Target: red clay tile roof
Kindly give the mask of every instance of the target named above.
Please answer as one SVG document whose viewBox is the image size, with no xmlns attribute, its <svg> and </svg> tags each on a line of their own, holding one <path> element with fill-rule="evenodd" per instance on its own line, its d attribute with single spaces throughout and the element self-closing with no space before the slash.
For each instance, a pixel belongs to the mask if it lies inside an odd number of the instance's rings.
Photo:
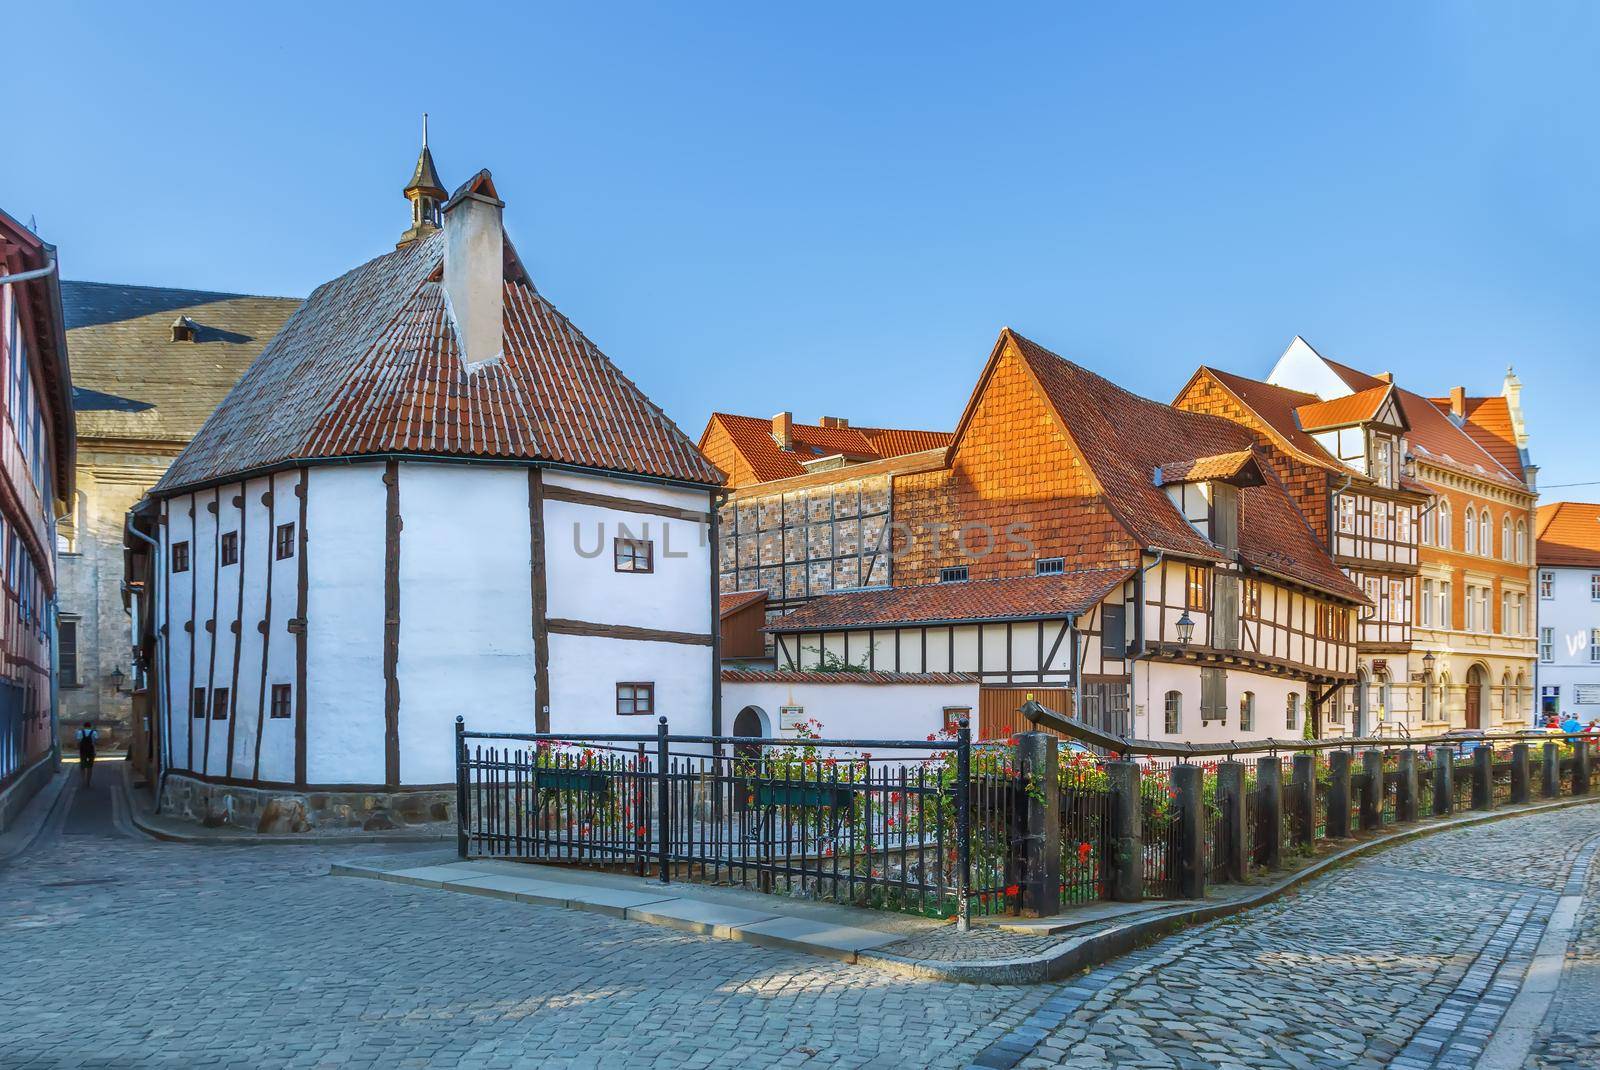
<svg viewBox="0 0 1600 1070">
<path fill-rule="evenodd" d="M 1144 546 L 1190 557 L 1220 561 L 1228 557 L 1187 522 L 1153 478 L 1154 468 L 1183 459 L 1182 450 L 1193 459 L 1253 449 L 1255 438 L 1247 428 L 1223 418 L 1185 411 L 1131 393 L 1006 329 L 1027 362 L 1103 490 L 1111 510 Z M 1365 603 L 1365 596 L 1333 562 L 1268 465 L 1261 465 L 1266 483 L 1240 490 L 1239 557 L 1245 564 L 1352 601 Z"/>
<path fill-rule="evenodd" d="M 763 590 L 724 593 L 719 595 L 719 619 L 725 619 L 730 615 L 757 603 L 766 601 L 769 592 Z"/>
<path fill-rule="evenodd" d="M 1511 474 L 1519 479 L 1525 478 L 1520 450 L 1517 444 L 1508 401 L 1503 395 L 1482 397 L 1466 397 L 1465 402 L 1465 422 L 1459 427 L 1481 447 L 1492 456 Z M 1431 403 L 1447 415 L 1450 410 L 1449 398 L 1430 398 Z"/>
<path fill-rule="evenodd" d="M 1396 387 L 1396 397 L 1410 427 L 1406 438 L 1414 452 L 1442 466 L 1524 490 L 1528 488 L 1520 476 L 1510 470 L 1449 417 L 1447 400 L 1442 407 L 1419 394 Z M 1324 357 L 1326 364 L 1353 390 L 1364 390 L 1387 384 L 1375 377 Z"/>
<path fill-rule="evenodd" d="M 1163 486 L 1175 483 L 1234 479 L 1248 470 L 1259 467 L 1254 450 L 1243 450 L 1229 453 L 1161 464 L 1157 469 L 1158 476 L 1157 485 Z"/>
<path fill-rule="evenodd" d="M 1134 573 L 1130 568 L 1080 571 L 1050 576 L 1036 576 L 848 591 L 821 596 L 768 624 L 768 632 L 835 630 L 957 622 L 1065 617 L 1088 610 Z"/>
<path fill-rule="evenodd" d="M 1222 371 L 1203 365 L 1196 374 L 1210 376 L 1258 417 L 1266 434 L 1281 448 L 1304 462 L 1345 473 L 1353 471 L 1333 457 L 1313 436 L 1301 427 L 1295 413 L 1299 407 L 1319 401 L 1315 395 Z"/>
<path fill-rule="evenodd" d="M 722 683 L 766 683 L 864 685 L 945 685 L 978 683 L 976 674 L 961 673 L 924 673 L 865 671 L 829 671 L 774 669 L 725 668 L 721 670 Z"/>
<path fill-rule="evenodd" d="M 1300 427 L 1308 432 L 1366 422 L 1375 416 L 1393 389 L 1391 385 L 1386 384 L 1325 401 L 1317 401 L 1300 406 L 1295 411 Z"/>
<path fill-rule="evenodd" d="M 859 427 L 829 427 L 793 423 L 791 427 L 792 450 L 783 450 L 772 436 L 772 420 L 714 412 L 700 441 L 703 446 L 712 426 L 720 425 L 761 482 L 801 475 L 806 471 L 802 463 L 841 453 L 852 461 L 876 460 L 939 448 L 947 445 L 952 436 L 945 432 Z"/>
<path fill-rule="evenodd" d="M 466 374 L 439 280 L 446 236 L 442 231 L 377 258 L 318 288 L 254 362 L 158 483 L 157 493 L 307 459 L 394 453 L 538 460 L 706 484 L 719 484 L 723 477 L 661 410 L 521 275 L 519 267 L 505 283 L 504 356 Z M 518 263 L 508 241 L 507 264 Z"/>
<path fill-rule="evenodd" d="M 1600 504 L 1573 502 L 1556 502 L 1538 508 L 1535 528 L 1536 542 L 1536 563 L 1540 566 L 1562 566 L 1600 568 Z"/>
</svg>

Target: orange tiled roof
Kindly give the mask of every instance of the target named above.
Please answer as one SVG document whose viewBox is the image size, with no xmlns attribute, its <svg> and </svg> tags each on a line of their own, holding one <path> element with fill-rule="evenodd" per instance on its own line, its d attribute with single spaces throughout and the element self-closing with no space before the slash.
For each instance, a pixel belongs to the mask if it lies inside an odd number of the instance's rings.
<svg viewBox="0 0 1600 1070">
<path fill-rule="evenodd" d="M 1466 397 L 1465 402 L 1465 420 L 1459 427 L 1495 459 L 1511 474 L 1519 479 L 1525 478 L 1520 450 L 1517 444 L 1508 401 L 1504 396 Z M 1449 398 L 1430 398 L 1431 403 L 1447 415 L 1450 410 Z"/>
<path fill-rule="evenodd" d="M 851 461 L 875 460 L 944 447 L 952 436 L 946 432 L 860 427 L 829 427 L 796 423 L 791 424 L 792 449 L 784 450 L 772 436 L 772 420 L 714 412 L 700 440 L 702 447 L 713 426 L 720 425 L 760 482 L 799 476 L 806 471 L 802 463 L 841 453 Z"/>
<path fill-rule="evenodd" d="M 976 674 L 939 672 L 921 673 L 881 671 L 831 671 L 775 669 L 725 668 L 720 671 L 723 683 L 779 683 L 859 685 L 893 685 L 897 684 L 930 685 L 969 684 L 979 682 Z"/>
<path fill-rule="evenodd" d="M 1130 568 L 1080 571 L 1051 576 L 1036 576 L 847 591 L 821 596 L 768 624 L 767 632 L 842 630 L 874 627 L 930 625 L 935 623 L 1057 618 L 1086 611 L 1133 574 Z"/>
<path fill-rule="evenodd" d="M 1167 463 L 1157 466 L 1158 485 L 1219 479 L 1226 480 L 1234 479 L 1247 470 L 1257 465 L 1254 451 L 1249 449 L 1222 454 Z"/>
<path fill-rule="evenodd" d="M 1535 528 L 1537 565 L 1544 566 L 1600 567 L 1600 504 L 1573 502 L 1556 502 L 1538 508 Z"/>
<path fill-rule="evenodd" d="M 725 619 L 730 615 L 757 603 L 766 601 L 769 592 L 763 590 L 724 593 L 719 595 L 719 619 Z"/>
<path fill-rule="evenodd" d="M 1324 401 L 1318 401 L 1300 406 L 1295 411 L 1300 427 L 1307 431 L 1347 426 L 1368 421 L 1374 417 L 1393 389 L 1391 385 L 1385 384 L 1358 391 L 1349 395 Z"/>
<path fill-rule="evenodd" d="M 508 278 L 504 285 L 504 356 L 466 374 L 440 282 L 446 235 L 442 231 L 377 258 L 318 288 L 253 363 L 155 487 L 157 493 L 303 460 L 394 453 L 538 460 L 715 485 L 723 477 L 664 413 L 532 285 L 507 242 Z"/>
<path fill-rule="evenodd" d="M 1173 452 L 1186 450 L 1190 459 L 1249 450 L 1256 442 L 1249 429 L 1220 417 L 1189 412 L 1135 395 L 1008 330 L 1004 333 L 1013 339 L 1104 492 L 1111 510 L 1142 545 L 1185 556 L 1221 561 L 1227 556 L 1190 525 L 1152 478 L 1155 467 L 1184 459 Z M 1248 565 L 1362 604 L 1366 597 L 1333 562 L 1269 466 L 1262 465 L 1264 484 L 1242 489 L 1238 557 Z"/>
<path fill-rule="evenodd" d="M 1454 423 L 1448 414 L 1448 401 L 1442 408 L 1425 397 L 1396 386 L 1395 395 L 1410 428 L 1406 437 L 1414 452 L 1445 467 L 1524 490 L 1528 488 L 1517 472 L 1509 470 L 1466 431 Z M 1375 377 L 1324 357 L 1326 363 L 1353 391 L 1388 385 Z"/>
<path fill-rule="evenodd" d="M 1282 449 L 1304 462 L 1345 473 L 1353 471 L 1333 457 L 1311 434 L 1301 427 L 1296 412 L 1298 408 L 1318 402 L 1316 395 L 1249 378 L 1203 365 L 1196 375 L 1209 375 L 1248 409 L 1254 413 L 1262 423 L 1264 432 Z"/>
</svg>

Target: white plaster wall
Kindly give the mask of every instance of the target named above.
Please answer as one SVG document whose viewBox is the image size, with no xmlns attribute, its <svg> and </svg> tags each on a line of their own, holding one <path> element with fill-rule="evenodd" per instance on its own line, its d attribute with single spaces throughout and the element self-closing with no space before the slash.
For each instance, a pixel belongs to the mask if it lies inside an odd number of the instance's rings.
<svg viewBox="0 0 1600 1070">
<path fill-rule="evenodd" d="M 551 730 L 557 732 L 654 733 L 658 716 L 666 716 L 674 734 L 709 734 L 712 680 L 709 646 L 554 634 L 550 635 Z M 615 684 L 634 681 L 655 683 L 655 716 L 617 716 Z M 724 727 L 731 731 L 733 713 L 724 708 Z"/>
<path fill-rule="evenodd" d="M 795 737 L 791 717 L 779 718 L 779 710 L 786 706 L 803 706 L 805 718 L 814 718 L 822 723 L 819 732 L 824 738 L 924 741 L 929 734 L 943 731 L 945 707 L 966 707 L 977 713 L 979 688 L 977 683 L 935 684 L 745 683 L 723 683 L 723 717 L 729 733 L 739 712 L 748 705 L 760 708 L 781 737 Z M 881 749 L 873 751 L 875 757 L 923 758 L 929 752 L 916 750 L 889 751 Z"/>
<path fill-rule="evenodd" d="M 383 674 L 384 580 L 386 492 L 382 464 L 320 467 L 309 471 L 306 527 L 308 580 L 307 737 L 307 782 L 315 784 L 378 784 L 385 780 L 385 690 Z M 280 577 L 295 592 L 297 562 L 293 557 L 277 562 L 274 576 L 275 618 Z M 299 505 L 292 493 L 277 498 L 280 515 Z M 294 662 L 294 634 L 281 632 L 290 665 Z M 278 518 L 280 524 L 298 515 L 292 513 Z M 407 508 L 402 485 L 401 515 Z M 280 634 L 275 624 L 274 648 Z"/>
<path fill-rule="evenodd" d="M 1201 724 L 1201 679 L 1199 667 L 1155 662 L 1136 662 L 1134 676 L 1135 736 L 1152 740 L 1212 743 L 1268 738 L 1301 738 L 1310 688 L 1304 681 L 1253 673 L 1233 668 L 1227 670 L 1228 717 L 1225 725 L 1217 720 Z M 1173 736 L 1164 731 L 1164 704 L 1167 691 L 1177 689 L 1183 696 L 1181 733 Z M 1255 692 L 1256 723 L 1250 732 L 1239 729 L 1239 700 L 1245 691 Z M 1297 728 L 1292 734 L 1286 727 L 1286 701 L 1290 691 L 1301 696 Z"/>
<path fill-rule="evenodd" d="M 706 525 L 685 520 L 546 499 L 544 514 L 547 587 L 547 612 L 550 617 L 709 635 L 713 625 L 710 594 L 711 556 Z M 660 503 L 677 508 L 708 512 L 709 494 L 622 480 L 547 471 L 546 485 L 573 488 L 584 492 Z M 654 542 L 653 573 L 620 573 L 614 569 L 613 538 L 620 537 L 648 538 Z M 521 525 L 526 535 L 526 514 Z"/>
<path fill-rule="evenodd" d="M 241 541 L 239 565 L 229 567 L 236 571 L 244 594 L 238 638 L 239 658 L 238 685 L 234 701 L 235 723 L 232 762 L 235 777 L 248 778 L 253 775 L 257 744 L 258 716 L 263 715 L 262 704 L 270 699 L 261 695 L 261 661 L 266 638 L 257 628 L 264 615 L 268 572 L 271 556 L 271 540 L 266 508 L 259 499 L 270 483 L 266 478 L 247 481 L 242 490 L 236 486 L 234 492 L 242 495 L 242 507 L 236 510 Z"/>
<path fill-rule="evenodd" d="M 202 755 L 194 754 L 191 737 L 194 722 L 190 715 L 190 700 L 193 677 L 191 673 L 191 655 L 194 645 L 194 632 L 187 626 L 192 620 L 192 599 L 195 574 L 191 557 L 190 571 L 175 574 L 171 569 L 173 545 L 186 541 L 193 543 L 193 526 L 189 512 L 193 500 L 189 495 L 171 499 L 167 504 L 165 534 L 161 572 L 166 580 L 170 611 L 166 621 L 168 632 L 168 681 L 171 739 L 170 763 L 174 767 L 193 770 L 199 766 Z"/>
<path fill-rule="evenodd" d="M 455 717 L 460 713 L 475 730 L 533 731 L 535 722 L 528 480 L 526 469 L 402 463 L 399 467 L 399 509 L 403 524 L 400 545 L 400 780 L 407 784 L 445 783 L 454 781 L 453 734 Z M 376 645 L 378 780 L 382 779 L 383 732 L 382 619 L 383 500 L 377 501 Z M 558 670 L 552 646 L 552 686 Z M 614 691 L 605 709 L 614 712 Z M 588 667 L 562 667 L 563 674 Z M 700 591 L 709 590 L 708 572 Z"/>
<path fill-rule="evenodd" d="M 1591 629 L 1600 627 L 1600 602 L 1591 600 L 1590 577 L 1600 569 L 1576 568 L 1552 568 L 1547 566 L 1539 570 L 1551 572 L 1554 578 L 1553 599 L 1539 599 L 1537 586 L 1529 597 L 1537 600 L 1538 628 L 1553 628 L 1553 663 L 1538 665 L 1534 702 L 1537 709 L 1544 687 L 1559 687 L 1559 707 L 1563 715 L 1570 713 L 1585 723 L 1600 716 L 1600 704 L 1580 704 L 1576 701 L 1578 685 L 1600 688 L 1600 663 L 1589 661 L 1589 638 Z"/>
<path fill-rule="evenodd" d="M 209 529 L 209 552 L 216 565 L 213 577 L 217 597 L 211 638 L 215 648 L 215 659 L 211 669 L 211 686 L 213 690 L 228 689 L 223 719 L 211 718 L 211 735 L 208 747 L 208 772 L 214 775 L 231 775 L 229 760 L 229 733 L 235 727 L 233 706 L 236 698 L 232 680 L 237 649 L 237 637 L 232 628 L 238 613 L 240 570 L 237 564 L 224 566 L 219 563 L 217 538 L 221 532 L 237 531 L 239 527 L 239 512 L 231 503 L 238 490 L 237 485 L 225 485 L 217 490 L 212 500 L 216 503 L 216 511 L 204 506 L 203 530 Z"/>
<path fill-rule="evenodd" d="M 214 721 L 211 716 L 211 690 L 215 669 L 214 661 L 215 633 L 205 627 L 215 611 L 213 598 L 216 587 L 215 562 L 215 518 L 207 507 L 213 499 L 210 490 L 193 495 L 193 533 L 191 543 L 191 568 L 196 595 L 194 626 L 194 687 L 206 689 L 205 717 L 191 719 L 194 741 L 195 766 L 197 771 L 209 775 L 222 774 L 221 764 L 213 759 L 219 752 L 214 740 L 220 727 L 225 734 L 225 723 Z"/>
<path fill-rule="evenodd" d="M 271 559 L 272 616 L 268 633 L 268 685 L 266 701 L 270 702 L 270 692 L 272 683 L 286 683 L 297 687 L 297 636 L 288 630 L 288 623 L 298 612 L 299 554 L 280 560 L 275 555 L 276 526 L 291 522 L 299 524 L 300 500 L 296 490 L 303 476 L 301 471 L 289 471 L 272 476 L 273 503 L 270 516 L 273 532 L 261 540 Z M 262 781 L 293 782 L 295 775 L 295 716 L 285 719 L 267 718 L 263 723 L 260 760 Z M 291 692 L 291 702 L 297 711 L 299 695 Z M 314 708 L 308 703 L 308 717 L 315 717 Z M 308 528 L 308 538 L 314 531 Z"/>
</svg>

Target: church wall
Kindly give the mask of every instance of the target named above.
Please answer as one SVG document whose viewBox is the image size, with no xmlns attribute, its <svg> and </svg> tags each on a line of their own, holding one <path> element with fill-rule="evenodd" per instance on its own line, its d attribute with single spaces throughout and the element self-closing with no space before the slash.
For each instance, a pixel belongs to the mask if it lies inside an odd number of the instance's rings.
<svg viewBox="0 0 1600 1070">
<path fill-rule="evenodd" d="M 306 745 L 308 782 L 315 784 L 379 784 L 385 781 L 384 574 L 386 492 L 383 463 L 367 465 L 322 467 L 310 471 L 307 516 L 308 623 Z M 292 634 L 285 644 L 293 664 Z M 296 590 L 297 578 L 289 575 L 289 591 Z"/>
<path fill-rule="evenodd" d="M 403 525 L 400 543 L 399 734 L 401 784 L 436 784 L 454 781 L 453 729 L 455 716 L 463 715 L 474 730 L 534 731 L 534 682 L 528 474 L 524 468 L 405 464 L 399 466 L 399 509 Z M 382 497 L 372 515 L 379 521 L 375 653 L 382 653 Z M 375 779 L 382 781 L 382 662 L 376 668 L 379 718 L 375 736 L 380 764 Z"/>
</svg>

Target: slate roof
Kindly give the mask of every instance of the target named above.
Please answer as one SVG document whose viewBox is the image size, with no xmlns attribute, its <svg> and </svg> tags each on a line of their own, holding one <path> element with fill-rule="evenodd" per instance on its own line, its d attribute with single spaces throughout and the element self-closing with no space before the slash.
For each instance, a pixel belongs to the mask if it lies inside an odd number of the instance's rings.
<svg viewBox="0 0 1600 1070">
<path fill-rule="evenodd" d="M 1130 568 L 1079 571 L 1049 576 L 1034 576 L 846 591 L 820 596 L 769 624 L 765 630 L 775 633 L 1048 618 L 1058 618 L 1088 610 L 1134 573 Z"/>
<path fill-rule="evenodd" d="M 1110 509 L 1143 546 L 1195 558 L 1224 561 L 1228 556 L 1191 526 L 1152 477 L 1157 466 L 1253 449 L 1256 441 L 1249 429 L 1223 418 L 1185 411 L 1138 396 L 1030 341 L 1008 328 L 1001 337 L 1012 339 L 1100 485 Z M 1270 466 L 1260 465 L 1265 483 L 1240 490 L 1239 559 L 1253 568 L 1363 604 L 1366 597 L 1330 558 Z"/>
<path fill-rule="evenodd" d="M 124 439 L 181 443 L 188 441 L 301 303 L 297 298 L 267 297 L 163 287 L 63 281 L 62 296 L 74 388 L 73 397 L 79 439 Z M 172 341 L 171 326 L 178 317 L 189 317 L 197 326 L 194 341 Z"/>
<path fill-rule="evenodd" d="M 861 685 L 942 685 L 978 683 L 978 676 L 967 673 L 923 673 L 876 671 L 829 671 L 777 669 L 725 668 L 721 670 L 722 683 L 766 683 Z"/>
<path fill-rule="evenodd" d="M 239 381 L 155 488 L 158 493 L 304 460 L 395 453 L 544 461 L 712 485 L 723 478 L 665 414 L 527 280 L 507 242 L 503 357 L 466 374 L 444 296 L 442 266 L 446 235 L 440 230 L 367 263 L 318 288 Z"/>
<path fill-rule="evenodd" d="M 1600 568 L 1600 503 L 1558 502 L 1538 507 L 1535 526 L 1536 546 L 1535 562 L 1540 566 Z"/>
<path fill-rule="evenodd" d="M 721 426 L 761 483 L 801 475 L 807 471 L 802 463 L 837 454 L 853 461 L 877 460 L 944 447 L 953 437 L 947 432 L 847 426 L 838 428 L 796 423 L 791 426 L 792 450 L 784 450 L 772 436 L 772 423 L 770 419 L 713 412 L 699 443 L 704 445 L 713 427 Z"/>
<path fill-rule="evenodd" d="M 1445 467 L 1526 491 L 1527 487 L 1522 478 L 1507 468 L 1469 433 L 1450 419 L 1448 399 L 1441 405 L 1396 385 L 1396 398 L 1410 427 L 1407 438 L 1413 451 Z M 1387 384 L 1373 376 L 1324 357 L 1325 362 L 1352 390 L 1359 391 Z"/>
</svg>

